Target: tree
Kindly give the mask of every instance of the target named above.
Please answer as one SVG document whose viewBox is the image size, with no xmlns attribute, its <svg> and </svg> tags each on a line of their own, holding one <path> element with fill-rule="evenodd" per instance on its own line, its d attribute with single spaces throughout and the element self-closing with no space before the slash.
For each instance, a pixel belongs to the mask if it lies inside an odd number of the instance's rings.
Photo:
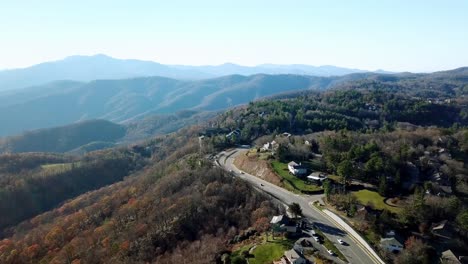
<svg viewBox="0 0 468 264">
<path fill-rule="evenodd" d="M 292 204 L 291 203 L 289 207 L 289 211 L 296 219 L 297 217 L 302 215 L 302 210 L 301 206 L 297 203 L 293 203 Z"/>
<path fill-rule="evenodd" d="M 235 256 L 235 257 L 231 259 L 231 263 L 234 264 L 243 264 L 247 263 L 247 262 L 243 256 Z"/>
<path fill-rule="evenodd" d="M 352 174 L 353 170 L 353 166 L 350 160 L 345 160 L 341 162 L 340 162 L 337 168 L 338 177 L 339 176 L 341 177 L 341 181 L 344 186 L 346 192 L 346 186 L 349 179 Z"/>
<path fill-rule="evenodd" d="M 385 176 L 381 176 L 380 179 L 378 191 L 380 195 L 385 196 L 386 196 L 388 188 L 388 186 L 387 181 Z"/>
<path fill-rule="evenodd" d="M 395 260 L 395 264 L 426 264 L 431 263 L 431 248 L 420 240 L 412 236 L 405 243 L 405 248 L 398 256 Z"/>
<path fill-rule="evenodd" d="M 456 220 L 459 226 L 465 230 L 466 231 L 468 231 L 468 212 L 467 210 L 463 210 L 457 217 Z"/>
<path fill-rule="evenodd" d="M 331 184 L 329 179 L 326 179 L 323 183 L 323 187 L 325 195 L 328 200 L 331 194 Z"/>
<path fill-rule="evenodd" d="M 287 145 L 280 143 L 276 151 L 276 157 L 279 161 L 284 162 L 286 161 L 289 151 Z"/>
</svg>

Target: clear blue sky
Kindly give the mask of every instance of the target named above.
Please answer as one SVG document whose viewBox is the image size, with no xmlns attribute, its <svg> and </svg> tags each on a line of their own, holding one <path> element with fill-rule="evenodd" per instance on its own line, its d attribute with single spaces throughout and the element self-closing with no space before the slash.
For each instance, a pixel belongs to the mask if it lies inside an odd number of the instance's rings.
<svg viewBox="0 0 468 264">
<path fill-rule="evenodd" d="M 180 64 L 201 65 L 231 62 L 246 65 L 253 65 L 265 63 L 292 64 L 332 65 L 373 70 L 381 68 L 394 71 L 433 71 L 468 66 L 468 1 L 432 0 L 339 1 L 283 0 L 189 1 L 168 0 L 164 1 L 78 0 L 13 0 L 0 2 L 0 69 L 21 67 L 78 54 L 87 55 L 101 53 L 120 58 L 145 59 L 167 64 Z"/>
</svg>

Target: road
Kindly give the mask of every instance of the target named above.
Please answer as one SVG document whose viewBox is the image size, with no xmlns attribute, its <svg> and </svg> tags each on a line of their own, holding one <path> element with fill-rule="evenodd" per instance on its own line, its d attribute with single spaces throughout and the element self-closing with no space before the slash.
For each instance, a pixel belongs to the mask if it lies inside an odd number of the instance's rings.
<svg viewBox="0 0 468 264">
<path fill-rule="evenodd" d="M 313 221 L 321 230 L 329 240 L 333 242 L 335 245 L 347 259 L 349 263 L 375 264 L 373 263 L 381 264 L 385 262 L 376 257 L 362 244 L 354 237 L 347 232 L 335 221 L 320 210 L 313 206 L 312 202 L 322 197 L 324 195 L 301 195 L 290 192 L 280 187 L 249 174 L 241 171 L 233 165 L 233 160 L 246 149 L 235 149 L 218 154 L 219 159 L 217 159 L 218 165 L 228 171 L 232 170 L 235 175 L 248 182 L 255 187 L 271 195 L 282 202 L 288 204 L 295 202 L 301 206 L 304 216 Z M 336 240 L 341 237 L 348 245 L 340 245 Z"/>
</svg>

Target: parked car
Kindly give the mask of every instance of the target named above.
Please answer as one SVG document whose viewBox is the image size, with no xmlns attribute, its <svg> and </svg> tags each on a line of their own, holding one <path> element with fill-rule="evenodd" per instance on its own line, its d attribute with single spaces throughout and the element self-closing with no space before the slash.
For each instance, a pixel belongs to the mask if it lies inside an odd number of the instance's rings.
<svg viewBox="0 0 468 264">
<path fill-rule="evenodd" d="M 338 242 L 342 245 L 346 244 L 345 243 L 342 239 L 337 239 Z"/>
<path fill-rule="evenodd" d="M 334 253 L 332 250 L 328 250 L 326 251 L 330 254 L 328 255 L 332 255 L 333 257 Z"/>
</svg>

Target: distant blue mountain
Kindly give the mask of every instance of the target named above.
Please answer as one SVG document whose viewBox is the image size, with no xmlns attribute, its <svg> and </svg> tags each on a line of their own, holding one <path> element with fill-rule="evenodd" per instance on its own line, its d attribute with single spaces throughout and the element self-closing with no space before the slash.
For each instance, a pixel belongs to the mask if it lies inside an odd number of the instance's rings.
<svg viewBox="0 0 468 264">
<path fill-rule="evenodd" d="M 177 79 L 204 79 L 236 74 L 244 75 L 265 74 L 291 74 L 321 76 L 339 76 L 354 73 L 361 73 L 366 71 L 355 69 L 351 69 L 332 66 L 288 65 L 283 65 L 265 64 L 251 67 L 238 65 L 230 63 L 214 66 L 199 66 L 165 65 L 150 61 L 116 59 L 102 54 L 91 56 L 74 56 L 68 57 L 62 60 L 42 63 L 27 68 L 7 70 L 0 71 L 0 91 L 3 91 L 40 85 L 59 80 L 88 81 L 99 79 L 121 79 L 139 77 L 159 76 Z"/>
</svg>

